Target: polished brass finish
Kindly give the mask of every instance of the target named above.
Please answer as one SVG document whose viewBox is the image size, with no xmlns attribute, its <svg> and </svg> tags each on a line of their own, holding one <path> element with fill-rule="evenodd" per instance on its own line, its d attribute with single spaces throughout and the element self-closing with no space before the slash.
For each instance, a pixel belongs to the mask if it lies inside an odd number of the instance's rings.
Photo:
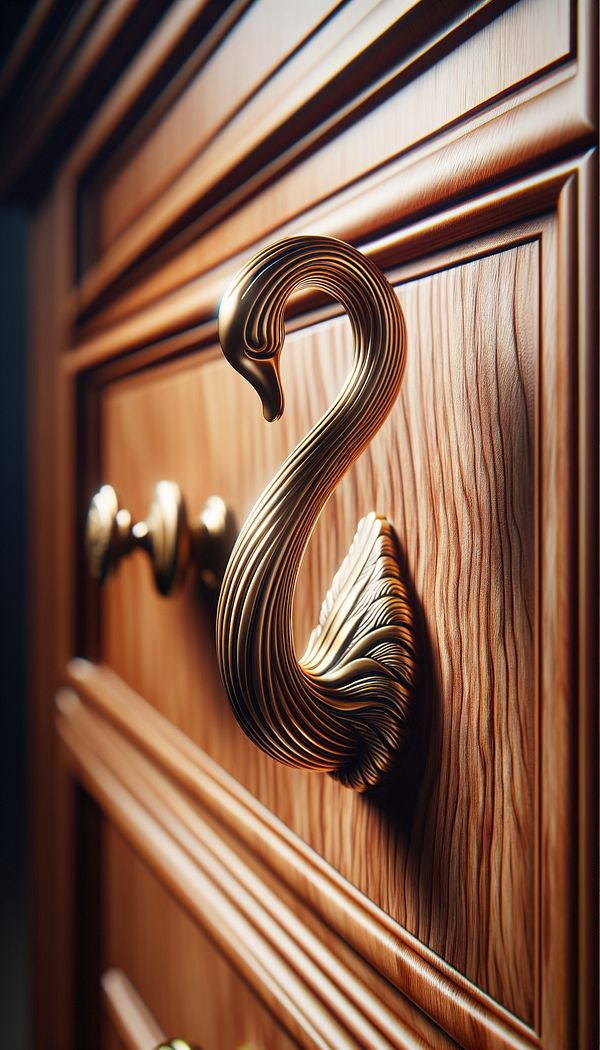
<svg viewBox="0 0 600 1050">
<path fill-rule="evenodd" d="M 226 358 L 259 392 L 267 421 L 280 417 L 284 404 L 278 364 L 285 337 L 284 312 L 290 293 L 299 286 L 313 286 L 335 297 L 349 313 L 355 340 L 353 366 L 344 387 L 323 417 L 296 447 L 261 496 L 237 538 L 221 587 L 217 617 L 217 651 L 222 677 L 236 717 L 253 741 L 276 760 L 308 770 L 324 771 L 360 791 L 379 782 L 393 766 L 404 742 L 415 673 L 414 619 L 399 566 L 395 535 L 389 521 L 372 513 L 360 522 L 356 536 L 323 604 L 320 619 L 301 661 L 295 655 L 292 626 L 293 597 L 302 556 L 321 510 L 342 477 L 381 426 L 396 399 L 405 366 L 406 341 L 403 314 L 393 289 L 375 266 L 351 246 L 325 237 L 294 237 L 262 250 L 238 273 L 221 302 L 218 332 Z"/>
<path fill-rule="evenodd" d="M 194 1050 L 193 1046 L 183 1039 L 176 1038 L 167 1042 L 159 1044 L 156 1048 L 156 1050 Z"/>
<path fill-rule="evenodd" d="M 169 481 L 160 481 L 155 488 L 152 502 L 145 520 L 133 523 L 130 512 L 120 506 L 117 494 L 112 486 L 105 484 L 93 496 L 89 506 L 86 525 L 86 550 L 89 569 L 93 577 L 102 582 L 114 571 L 121 559 L 135 549 L 144 549 L 150 557 L 157 588 L 162 595 L 173 593 L 181 585 L 190 562 L 196 562 L 203 580 L 211 589 L 216 589 L 222 577 L 235 537 L 232 516 L 222 500 L 215 496 L 209 498 L 196 522 L 188 523 L 184 499 L 176 483 Z"/>
</svg>

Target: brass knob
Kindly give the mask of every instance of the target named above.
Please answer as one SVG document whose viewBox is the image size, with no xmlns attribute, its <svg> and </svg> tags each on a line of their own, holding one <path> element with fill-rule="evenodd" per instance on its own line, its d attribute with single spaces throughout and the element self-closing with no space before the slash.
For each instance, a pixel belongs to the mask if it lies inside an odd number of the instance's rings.
<svg viewBox="0 0 600 1050">
<path fill-rule="evenodd" d="M 136 549 L 142 549 L 150 556 L 156 587 L 162 595 L 173 593 L 182 583 L 191 562 L 195 563 L 205 584 L 212 589 L 219 587 L 235 538 L 235 530 L 232 514 L 220 497 L 211 496 L 196 520 L 189 522 L 182 493 L 175 482 L 162 480 L 155 487 L 152 502 L 145 520 L 133 522 L 130 512 L 121 506 L 116 491 L 111 485 L 105 484 L 92 497 L 87 513 L 85 543 L 88 566 L 92 576 L 102 583 L 115 570 L 121 559 Z"/>
<path fill-rule="evenodd" d="M 167 1042 L 161 1043 L 155 1050 L 193 1050 L 193 1046 L 183 1039 L 176 1038 Z"/>
</svg>

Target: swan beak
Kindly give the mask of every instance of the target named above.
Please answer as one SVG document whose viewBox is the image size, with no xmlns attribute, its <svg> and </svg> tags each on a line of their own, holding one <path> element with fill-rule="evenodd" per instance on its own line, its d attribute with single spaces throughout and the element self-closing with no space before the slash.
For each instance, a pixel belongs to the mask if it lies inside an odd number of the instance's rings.
<svg viewBox="0 0 600 1050">
<path fill-rule="evenodd" d="M 265 419 L 271 423 L 282 416 L 284 408 L 284 399 L 279 370 L 279 357 L 284 338 L 283 321 L 280 317 L 280 329 L 268 327 L 262 338 L 255 331 L 252 345 L 248 346 L 247 319 L 252 303 L 241 304 L 239 281 L 237 277 L 222 299 L 218 314 L 218 334 L 224 354 L 234 368 L 255 388 L 261 400 Z"/>
<path fill-rule="evenodd" d="M 282 416 L 284 409 L 284 396 L 280 378 L 278 357 L 253 361 L 245 357 L 243 368 L 238 369 L 257 391 L 262 403 L 264 418 L 269 422 L 273 422 Z"/>
</svg>

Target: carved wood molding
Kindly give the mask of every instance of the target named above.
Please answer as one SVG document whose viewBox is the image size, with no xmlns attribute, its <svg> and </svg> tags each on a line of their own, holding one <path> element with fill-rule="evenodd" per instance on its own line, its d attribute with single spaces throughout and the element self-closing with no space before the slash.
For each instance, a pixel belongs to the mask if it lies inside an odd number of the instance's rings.
<svg viewBox="0 0 600 1050">
<path fill-rule="evenodd" d="M 142 800 L 149 799 L 154 781 L 161 786 L 164 824 L 173 829 L 182 805 L 181 797 L 165 782 L 165 776 L 198 803 L 252 854 L 268 861 L 269 870 L 364 959 L 462 1045 L 474 1048 L 497 1047 L 528 1048 L 539 1045 L 536 1034 L 458 973 L 360 893 L 186 737 L 106 668 L 77 659 L 68 666 L 68 680 L 76 693 L 63 698 L 59 707 L 58 725 L 61 736 L 76 757 L 78 774 L 108 815 L 142 853 L 147 863 L 162 877 L 172 861 L 167 844 L 140 839 L 141 815 L 130 817 L 115 783 L 110 793 L 102 789 L 95 753 L 103 740 L 102 761 L 116 781 L 128 784 L 128 791 L 135 790 L 127 779 L 136 761 L 147 770 L 137 789 Z M 235 877 L 233 891 L 251 875 L 240 876 L 239 859 L 229 854 Z M 371 1017 L 375 1006 L 361 994 L 356 1004 Z M 202 907 L 194 906 L 193 913 L 204 926 Z M 220 946 L 230 954 L 225 934 L 221 934 Z M 292 916 L 287 914 L 284 929 L 294 927 Z M 172 878 L 166 879 L 172 891 L 178 890 Z M 329 959 L 325 971 L 331 974 L 334 961 Z M 265 894 L 264 886 L 257 887 L 258 900 Z M 201 818 L 194 813 L 194 826 L 199 829 Z M 104 729 L 97 715 L 110 724 Z M 199 836 L 203 842 L 209 832 L 202 831 Z M 461 1010 L 452 1009 L 458 999 Z M 240 969 L 240 959 L 232 959 Z"/>
<path fill-rule="evenodd" d="M 258 148 L 282 132 L 269 126 L 277 108 L 270 107 L 266 128 L 249 113 L 229 147 L 217 137 L 159 198 L 122 234 L 89 270 L 73 294 L 72 321 L 87 311 L 152 245 L 180 227 L 183 215 L 198 212 L 194 227 L 185 235 L 196 243 L 189 253 L 179 251 L 175 264 L 165 264 L 162 280 L 168 292 L 197 274 L 208 258 L 212 267 L 219 265 L 232 251 L 250 253 L 264 242 L 250 237 L 253 221 L 245 205 L 253 209 L 266 179 L 272 215 L 278 212 L 274 191 L 279 177 L 287 185 L 286 198 L 297 196 L 303 185 L 313 184 L 325 160 L 316 149 L 350 133 L 354 122 L 362 142 L 380 94 L 383 100 L 392 89 L 385 78 L 345 105 L 328 121 L 316 106 L 317 125 L 296 143 L 296 138 L 272 160 Z M 416 160 L 420 152 L 431 153 L 432 142 L 452 149 L 451 184 L 433 165 L 434 183 L 428 193 L 438 199 L 451 186 L 456 199 L 497 179 L 500 173 L 518 174 L 568 148 L 572 150 L 593 139 L 592 105 L 587 92 L 591 8 L 583 3 L 577 8 L 579 52 L 575 58 L 566 39 L 544 69 L 523 71 L 515 83 L 500 83 L 489 98 L 482 98 L 458 127 L 440 114 L 440 126 L 432 130 L 433 142 L 416 140 L 398 148 L 396 155 L 382 154 L 363 170 L 356 166 L 333 190 L 317 194 L 330 200 L 341 192 L 357 192 L 369 171 L 384 165 L 406 164 L 407 156 Z M 482 22 L 502 12 L 505 4 L 482 4 L 481 8 L 450 20 L 445 29 L 408 55 L 397 86 L 401 90 L 403 77 L 409 85 L 414 74 L 420 74 L 439 56 L 438 49 L 451 49 L 481 27 Z M 213 188 L 236 171 L 243 175 L 244 185 L 230 190 L 223 200 L 212 201 Z M 291 216 L 282 212 L 267 234 L 270 240 L 284 233 Z M 65 171 L 65 178 L 75 193 L 79 166 L 76 162 Z M 313 84 L 313 74 L 306 81 L 306 90 L 316 90 L 318 97 L 327 98 L 326 84 Z M 290 128 L 296 128 L 296 118 L 304 112 L 308 100 L 301 98 Z M 387 28 L 388 35 L 397 34 L 403 20 Z M 419 210 L 415 200 L 407 204 L 406 214 Z M 510 44 L 500 44 L 499 66 Z M 427 191 L 425 183 L 419 204 L 426 206 Z M 219 237 L 223 220 L 227 228 L 227 237 Z M 462 149 L 460 143 L 465 135 L 469 143 Z M 290 166 L 298 168 L 297 174 L 286 172 Z M 359 156 L 361 151 L 353 148 L 349 154 Z M 126 293 L 122 305 L 131 301 Z M 253 193 L 248 206 L 247 193 Z"/>
<path fill-rule="evenodd" d="M 424 1045 L 422 1039 L 400 1013 L 393 1013 L 295 914 L 206 821 L 189 800 L 150 760 L 150 751 L 143 752 L 80 701 L 74 692 L 64 689 L 57 696 L 57 723 L 61 739 L 67 748 L 79 780 L 167 888 L 201 926 L 289 1032 L 305 1046 L 330 1046 L 332 1050 L 360 1046 L 414 1048 Z M 423 1033 L 434 1037 L 434 1045 L 445 1046 L 447 1042 L 424 1017 L 419 1020 Z M 418 1019 L 415 1011 L 408 1011 L 413 1022 Z"/>
<path fill-rule="evenodd" d="M 477 234 L 481 234 L 554 208 L 567 181 L 581 170 L 582 160 L 568 161 L 440 211 L 418 221 L 413 221 L 391 234 L 382 235 L 383 228 L 402 225 L 434 187 L 431 183 L 431 171 L 435 171 L 436 186 L 455 173 L 458 160 L 464 166 L 465 192 L 475 193 L 478 147 L 457 154 L 452 146 L 442 149 L 434 160 L 430 154 L 407 166 L 405 161 L 391 172 L 374 176 L 357 197 L 347 193 L 274 231 L 277 236 L 301 234 L 316 229 L 326 235 L 361 244 L 361 251 L 384 271 Z M 246 251 L 161 298 L 160 289 L 151 289 L 157 296 L 128 316 L 109 316 L 109 329 L 92 333 L 64 357 L 63 367 L 68 374 L 87 371 L 136 352 L 130 363 L 133 368 L 201 346 L 206 347 L 217 342 L 217 308 L 224 291 L 236 271 L 248 260 Z M 311 309 L 320 298 L 312 290 L 293 295 L 287 314 L 292 318 Z M 472 132 L 476 138 L 485 133 L 490 145 L 502 153 L 504 139 L 496 140 L 493 128 L 485 127 Z M 505 125 L 514 146 L 515 124 Z M 427 206 L 434 207 L 434 196 Z"/>
<path fill-rule="evenodd" d="M 351 122 L 355 122 L 376 105 L 502 13 L 508 5 L 506 0 L 482 0 L 468 5 L 462 0 L 452 0 L 434 9 L 402 4 L 389 9 L 373 3 L 350 3 L 345 10 L 322 5 L 324 15 L 305 37 L 300 30 L 294 49 L 272 69 L 263 71 L 264 82 L 247 97 L 242 93 L 229 120 L 198 141 L 187 162 L 175 167 L 172 179 L 165 187 L 158 185 L 143 214 L 131 221 L 83 277 L 77 294 L 84 310 L 107 286 L 156 242 L 168 235 L 186 213 L 203 213 L 201 226 L 214 225 L 219 216 L 237 206 L 300 157 L 327 141 Z M 88 144 L 81 144 L 66 165 L 70 181 L 81 179 L 83 162 L 92 160 Z M 239 61 L 234 33 L 220 41 L 223 63 Z M 551 52 L 555 60 L 567 61 L 570 49 L 563 34 Z M 205 92 L 215 92 L 213 70 L 198 69 L 199 82 L 207 77 Z M 103 145 L 92 127 L 88 135 L 98 151 Z M 219 201 L 215 201 L 214 186 L 219 186 Z M 105 123 L 101 112 L 98 123 Z"/>
<path fill-rule="evenodd" d="M 112 969 L 103 974 L 101 983 L 106 1012 L 119 1038 L 127 1050 L 151 1050 L 165 1041 L 166 1036 L 125 974 L 117 969 Z"/>
</svg>

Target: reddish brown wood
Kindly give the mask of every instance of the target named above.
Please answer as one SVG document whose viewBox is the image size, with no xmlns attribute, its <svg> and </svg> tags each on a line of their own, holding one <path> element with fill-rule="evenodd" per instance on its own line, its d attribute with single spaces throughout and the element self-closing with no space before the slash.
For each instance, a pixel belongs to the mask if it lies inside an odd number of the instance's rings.
<svg viewBox="0 0 600 1050">
<path fill-rule="evenodd" d="M 102 978 L 102 987 L 106 1012 L 114 1028 L 126 1050 L 150 1050 L 168 1038 L 159 1026 L 125 974 L 117 968 L 113 967 L 105 972 Z"/>
<path fill-rule="evenodd" d="M 292 891 L 291 906 L 296 914 L 302 914 L 301 901 L 311 908 L 302 917 L 309 925 L 311 913 L 316 914 L 373 967 L 428 1013 L 435 1013 L 445 1001 L 452 1005 L 444 1014 L 443 1024 L 462 1045 L 530 1046 L 531 1033 L 443 961 L 366 898 L 195 745 L 127 687 L 112 672 L 78 660 L 70 665 L 70 677 L 79 694 L 133 742 L 140 753 L 201 803 L 203 815 L 210 814 L 217 820 L 216 827 L 231 832 L 236 850 L 243 844 L 251 859 L 259 859 L 271 875 L 277 875 L 276 890 L 279 897 L 286 886 Z M 425 1036 L 429 1045 L 438 1045 L 441 1034 L 423 1027 L 423 1015 L 411 1010 L 407 998 L 386 999 L 392 1010 Z M 70 722 L 88 726 L 74 703 L 66 713 Z M 111 748 L 111 765 L 122 779 L 125 764 Z M 324 926 L 317 927 L 318 933 L 340 955 L 341 941 L 324 935 Z M 376 985 L 377 994 L 385 998 L 385 985 Z M 97 732 L 87 733 L 82 740 L 96 738 Z M 369 980 L 369 970 L 360 973 L 361 980 Z M 351 956 L 351 966 L 356 967 L 356 956 Z M 452 1009 L 458 1000 L 462 1009 Z"/>
<path fill-rule="evenodd" d="M 473 18 L 473 37 L 457 45 L 448 58 L 438 62 L 440 37 L 453 32 L 452 20 L 432 39 L 407 55 L 385 80 L 398 81 L 396 92 L 376 81 L 368 112 L 362 113 L 365 102 L 362 94 L 332 120 L 323 120 L 315 106 L 316 128 L 309 126 L 305 141 L 294 132 L 295 114 L 287 84 L 272 87 L 284 117 L 273 106 L 270 85 L 244 109 L 114 245 L 78 285 L 77 306 L 83 311 L 134 261 L 193 208 L 204 211 L 193 230 L 195 240 L 202 236 L 203 266 L 221 261 L 225 246 L 249 247 L 262 233 L 281 225 L 317 201 L 335 194 L 381 165 L 413 150 L 431 137 L 449 129 L 463 114 L 477 111 L 509 92 L 517 92 L 513 104 L 499 102 L 500 113 L 527 99 L 528 89 L 521 100 L 519 88 L 570 56 L 568 6 L 558 0 L 524 0 L 478 31 L 478 20 Z M 577 67 L 571 64 L 558 80 L 565 88 L 556 101 L 566 109 L 563 119 L 544 123 L 543 142 L 539 141 L 532 122 L 526 121 L 530 149 L 556 150 L 552 135 L 574 137 L 582 132 Z M 245 169 L 245 158 L 260 157 L 259 144 L 279 132 L 278 123 L 290 126 L 292 138 L 273 159 L 266 157 L 258 171 Z M 297 113 L 311 101 L 310 92 L 327 80 L 330 64 L 321 60 L 309 74 L 302 68 L 298 86 Z M 213 200 L 210 188 L 224 184 L 227 188 L 230 166 L 245 171 L 245 185 Z M 555 81 L 541 77 L 532 97 L 544 95 Z M 373 41 L 363 37 L 353 42 L 352 54 Z M 530 42 L 527 49 L 515 46 L 524 36 Z M 543 109 L 555 108 L 556 100 L 547 98 Z M 460 78 L 460 68 L 472 69 L 470 77 Z M 505 153 L 500 167 L 508 167 Z M 426 65 L 420 76 L 412 75 Z"/>
<path fill-rule="evenodd" d="M 242 1041 L 247 1017 L 258 1045 L 405 1045 L 556 1048 L 595 1045 L 598 1036 L 597 333 L 596 11 L 593 3 L 552 0 L 467 4 L 344 4 L 328 20 L 309 7 L 270 31 L 269 54 L 252 54 L 253 75 L 244 81 L 245 25 L 263 26 L 269 6 L 232 4 L 214 33 L 192 49 L 206 12 L 176 0 L 65 160 L 53 192 L 40 208 L 33 232 L 31 636 L 37 1018 L 37 1044 L 79 1049 L 73 1027 L 75 998 L 98 1007 L 99 986 L 77 962 L 95 922 L 105 939 L 104 966 L 121 966 L 165 1032 L 220 1046 L 218 1020 L 232 1001 L 226 1037 Z M 275 429 L 263 424 L 255 397 L 221 359 L 215 343 L 215 310 L 231 273 L 255 246 L 296 231 L 332 234 L 361 245 L 395 282 L 409 322 L 409 365 L 405 387 L 387 427 L 338 492 L 311 544 L 297 597 L 297 638 L 301 644 L 362 512 L 374 508 L 394 518 L 421 613 L 423 714 L 394 797 L 362 801 L 326 780 L 281 770 L 252 749 L 231 718 L 216 676 L 210 607 L 190 586 L 178 600 L 160 604 L 141 560 L 125 565 L 101 597 L 86 583 L 79 536 L 87 498 L 101 479 L 116 483 L 132 512 L 144 514 L 152 485 L 163 474 L 181 483 L 191 512 L 214 490 L 227 496 L 241 519 L 285 453 L 338 389 L 347 364 L 348 332 L 336 309 L 309 295 L 294 299 L 284 366 L 289 415 Z M 40 68 L 39 107 L 18 132 L 3 177 L 51 178 L 35 159 L 117 36 L 111 32 L 136 4 L 111 2 L 94 22 L 92 0 Z M 104 882 L 103 906 L 72 904 L 84 838 L 70 818 L 76 782 L 96 800 L 103 824 L 104 855 L 91 865 Z M 75 651 L 105 659 L 118 674 L 74 664 L 69 673 L 82 701 L 62 697 L 59 724 L 66 748 L 62 758 L 51 729 L 51 696 Z M 98 208 L 100 258 L 77 217 Z M 203 982 L 215 1009 L 201 1017 L 195 995 Z M 77 241 L 93 264 L 78 281 Z M 204 99 L 208 84 L 219 87 L 218 105 Z M 117 1045 L 106 1027 L 103 1048 Z"/>
<path fill-rule="evenodd" d="M 417 1032 L 426 1036 L 428 1045 L 447 1046 L 447 1040 L 417 1011 L 396 995 L 393 1012 L 328 947 L 336 943 L 321 926 L 318 938 L 262 879 L 256 877 L 240 855 L 224 841 L 221 830 L 212 830 L 200 813 L 136 752 L 112 731 L 83 709 L 74 695 L 63 692 L 58 697 L 60 733 L 78 767 L 83 780 L 111 818 L 200 925 L 235 964 L 292 1035 L 301 1035 L 301 1044 L 313 1045 L 315 1025 L 328 1045 L 369 1045 L 380 1047 L 421 1045 Z M 175 967 L 176 974 L 196 964 L 193 956 L 181 942 L 181 960 Z M 317 1004 L 314 993 L 325 1000 L 327 1013 Z"/>
<path fill-rule="evenodd" d="M 307 37 L 317 32 L 320 23 L 327 19 L 335 3 L 328 5 L 321 0 L 313 0 L 290 7 L 284 19 L 277 17 L 280 13 L 276 0 L 268 0 L 239 15 L 235 24 L 214 55 L 203 62 L 199 73 L 154 128 L 151 119 L 146 121 L 148 129 L 144 138 L 137 131 L 133 149 L 128 142 L 124 157 L 111 158 L 111 167 L 98 188 L 99 227 L 102 239 L 98 247 L 100 255 L 135 219 L 144 218 L 151 204 L 229 123 L 260 87 L 268 82 L 278 67 L 286 63 L 295 49 L 301 49 Z M 365 17 L 364 6 L 354 17 Z"/>
</svg>

